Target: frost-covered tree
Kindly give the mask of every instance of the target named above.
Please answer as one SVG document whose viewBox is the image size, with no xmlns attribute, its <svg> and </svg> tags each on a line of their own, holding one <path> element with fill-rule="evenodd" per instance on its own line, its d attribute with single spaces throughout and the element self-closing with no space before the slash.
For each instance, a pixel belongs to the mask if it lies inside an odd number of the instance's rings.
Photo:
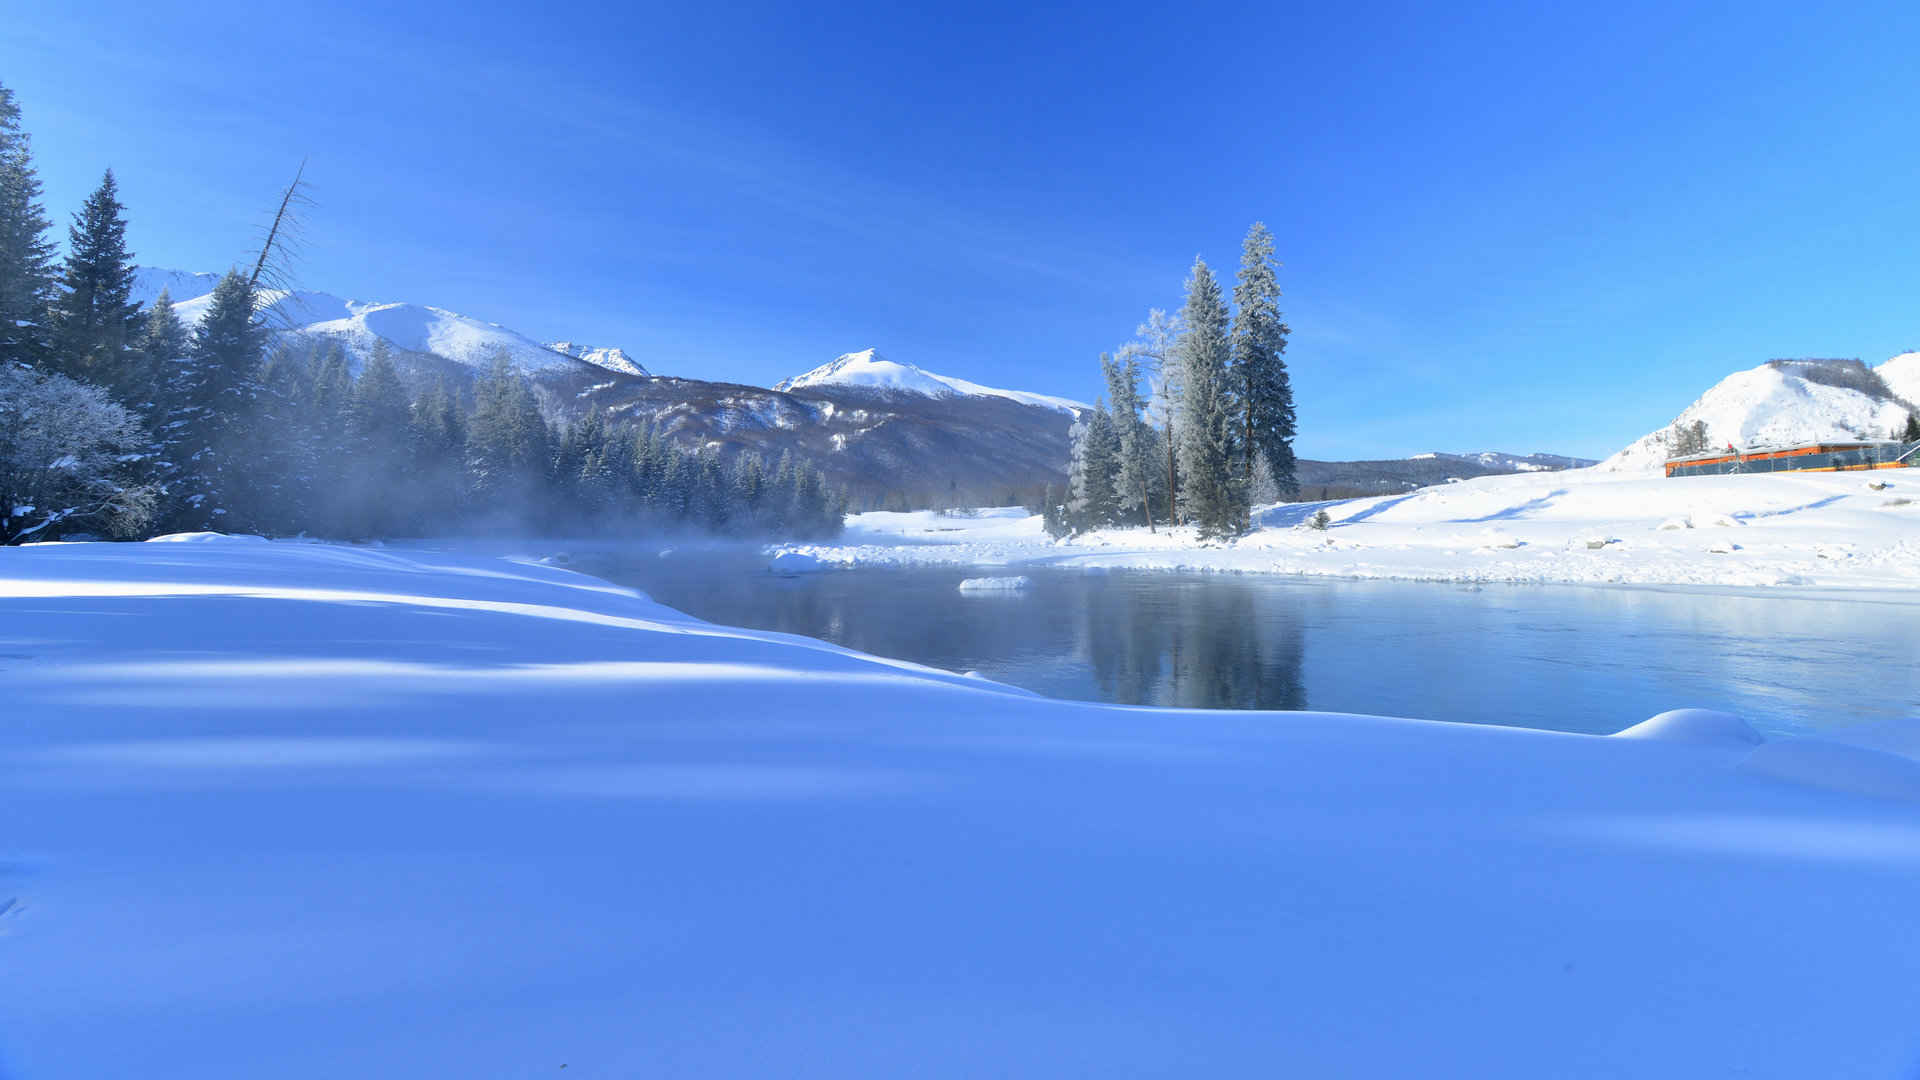
<svg viewBox="0 0 1920 1080">
<path fill-rule="evenodd" d="M 1180 369 L 1174 350 L 1184 330 L 1180 317 L 1156 308 L 1150 310 L 1147 320 L 1137 327 L 1134 340 L 1122 346 L 1117 355 L 1121 363 L 1135 363 L 1147 381 L 1148 396 L 1144 404 L 1144 417 L 1149 424 L 1158 426 L 1161 432 L 1159 456 L 1165 463 L 1158 483 L 1162 494 L 1163 518 L 1171 525 L 1179 525 L 1175 427 L 1180 395 Z"/>
<path fill-rule="evenodd" d="M 147 447 L 147 436 L 136 415 L 116 403 L 100 388 L 13 362 L 0 362 L 0 543 L 16 544 L 84 531 L 100 531 L 116 536 L 137 535 L 151 520 L 155 505 L 155 489 L 136 480 L 136 468 Z"/>
<path fill-rule="evenodd" d="M 1670 457 L 1680 457 L 1705 453 L 1712 449 L 1707 425 L 1700 419 L 1687 424 L 1675 423 L 1664 436 Z"/>
<path fill-rule="evenodd" d="M 1273 237 L 1265 225 L 1256 221 L 1245 237 L 1239 274 L 1234 291 L 1235 317 L 1232 332 L 1232 380 L 1241 418 L 1239 444 L 1243 481 L 1251 486 L 1256 460 L 1266 460 L 1275 485 L 1285 498 L 1297 495 L 1296 466 L 1292 443 L 1297 423 L 1289 376 L 1283 357 L 1289 331 L 1278 306 L 1280 295 Z"/>
<path fill-rule="evenodd" d="M 1248 492 L 1249 503 L 1254 506 L 1265 505 L 1282 501 L 1283 495 L 1265 455 L 1254 455 L 1253 473 Z"/>
<path fill-rule="evenodd" d="M 88 196 L 69 228 L 68 248 L 49 315 L 55 364 L 71 376 L 106 388 L 122 403 L 138 408 L 155 396 L 154 373 L 139 345 L 143 316 L 132 296 L 134 269 L 126 241 L 126 222 L 113 173 L 109 169 L 98 187 Z"/>
<path fill-rule="evenodd" d="M 253 408 L 266 332 L 255 322 L 254 291 L 245 278 L 230 270 L 213 290 L 206 313 L 194 331 L 187 362 L 176 367 L 169 396 L 176 404 L 165 426 L 164 453 L 176 471 L 176 482 L 170 486 L 168 515 L 176 527 L 187 529 L 233 529 L 243 527 L 230 520 L 228 502 L 243 499 L 245 486 L 259 474 L 237 443 L 242 424 Z"/>
<path fill-rule="evenodd" d="M 1206 538 L 1237 535 L 1247 530 L 1246 484 L 1234 467 L 1237 460 L 1236 420 L 1229 365 L 1231 354 L 1227 304 L 1219 285 L 1204 261 L 1197 258 L 1187 285 L 1187 301 L 1182 315 L 1186 328 L 1176 347 L 1181 388 L 1178 410 L 1177 455 L 1184 482 L 1185 515 Z"/>
<path fill-rule="evenodd" d="M 1069 535 L 1072 530 L 1067 521 L 1063 492 L 1056 484 L 1048 484 L 1044 491 L 1041 512 L 1043 523 L 1043 528 L 1047 535 L 1057 540 Z"/>
<path fill-rule="evenodd" d="M 1154 453 L 1157 444 L 1153 430 L 1141 414 L 1144 403 L 1140 397 L 1140 358 L 1132 354 L 1117 360 L 1103 354 L 1101 361 L 1111 403 L 1112 416 L 1118 443 L 1118 469 L 1115 483 L 1117 499 L 1124 519 L 1145 521 L 1151 532 L 1154 525 L 1153 507 L 1159 473 Z"/>
<path fill-rule="evenodd" d="M 42 187 L 32 162 L 29 137 L 21 124 L 21 113 L 12 91 L 0 85 L 0 363 L 15 362 L 42 365 L 50 360 L 50 341 L 45 317 L 53 288 L 51 225 L 41 203 Z"/>
</svg>

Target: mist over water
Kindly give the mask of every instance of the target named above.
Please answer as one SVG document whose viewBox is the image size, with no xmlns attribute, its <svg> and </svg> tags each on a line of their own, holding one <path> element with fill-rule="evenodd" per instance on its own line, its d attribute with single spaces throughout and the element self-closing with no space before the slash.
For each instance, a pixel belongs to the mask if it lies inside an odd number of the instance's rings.
<svg viewBox="0 0 1920 1080">
<path fill-rule="evenodd" d="M 1056 697 L 1135 705 L 1249 709 L 1310 709 L 1608 734 L 1670 708 L 1705 707 L 1736 712 L 1769 733 L 1796 733 L 1920 715 L 1920 600 L 1863 601 L 1802 594 L 1567 586 L 1470 586 L 1248 576 L 1022 570 L 1032 585 L 1020 592 L 962 593 L 957 583 L 988 572 L 977 569 L 862 569 L 784 578 L 767 573 L 764 558 L 750 552 L 602 553 L 573 559 L 574 568 L 644 590 L 660 602 L 713 622 L 806 635 L 867 652 L 980 675 Z"/>
</svg>

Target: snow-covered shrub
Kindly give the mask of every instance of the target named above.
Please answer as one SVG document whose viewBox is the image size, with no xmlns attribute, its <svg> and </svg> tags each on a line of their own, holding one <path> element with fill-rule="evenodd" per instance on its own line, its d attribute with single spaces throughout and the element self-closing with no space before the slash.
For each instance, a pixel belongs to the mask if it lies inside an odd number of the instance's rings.
<svg viewBox="0 0 1920 1080">
<path fill-rule="evenodd" d="M 132 480 L 132 469 L 145 456 L 147 437 L 134 413 L 114 403 L 102 389 L 55 374 L 44 373 L 16 364 L 0 365 L 0 543 L 17 544 L 83 530 L 126 536 L 137 534 L 152 518 L 156 500 L 153 488 Z"/>
<path fill-rule="evenodd" d="M 1330 515 L 1323 509 L 1316 512 L 1309 522 L 1309 526 L 1316 530 L 1323 531 L 1329 528 L 1331 523 Z"/>
</svg>

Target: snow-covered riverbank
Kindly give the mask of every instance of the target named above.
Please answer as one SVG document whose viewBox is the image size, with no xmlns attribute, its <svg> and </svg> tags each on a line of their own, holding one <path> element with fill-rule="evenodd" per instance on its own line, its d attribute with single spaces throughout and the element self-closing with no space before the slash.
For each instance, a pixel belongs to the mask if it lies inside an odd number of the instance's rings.
<svg viewBox="0 0 1920 1080">
<path fill-rule="evenodd" d="M 1257 530 L 1232 544 L 1201 545 L 1191 530 L 1108 530 L 1057 543 L 1044 536 L 1038 518 L 1017 510 L 988 510 L 973 518 L 926 513 L 871 513 L 855 516 L 840 543 L 789 547 L 836 565 L 1042 566 L 1219 571 L 1468 582 L 1606 583 L 1920 589 L 1920 470 L 1760 475 L 1679 479 L 1587 469 L 1475 479 L 1398 496 L 1265 507 L 1256 513 Z M 1304 527 L 1322 509 L 1332 521 L 1324 532 Z"/>
<path fill-rule="evenodd" d="M 1312 1075 L 1906 1077 L 1918 1070 L 1920 766 L 1903 753 L 1800 739 L 1757 744 L 1739 725 L 1693 719 L 1652 738 L 1611 738 L 1322 714 L 1194 713 L 1068 703 L 798 639 L 700 624 L 624 590 L 559 570 L 468 556 L 219 539 L 190 543 L 0 549 L 0 786 L 7 828 L 0 846 L 0 1071 L 13 1078 L 194 1077 L 642 1076 Z M 1911 732 L 1881 729 L 1849 739 L 1912 753 Z"/>
</svg>

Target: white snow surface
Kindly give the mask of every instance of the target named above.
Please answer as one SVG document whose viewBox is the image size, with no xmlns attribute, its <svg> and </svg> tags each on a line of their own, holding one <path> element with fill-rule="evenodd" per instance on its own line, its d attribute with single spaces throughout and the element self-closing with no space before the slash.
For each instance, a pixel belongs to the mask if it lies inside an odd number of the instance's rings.
<svg viewBox="0 0 1920 1080">
<path fill-rule="evenodd" d="M 7 826 L 0 848 L 0 1046 L 12 1078 L 216 1077 L 633 1076 L 1435 1076 L 1908 1077 L 1920 1066 L 1912 976 L 1920 967 L 1920 821 L 1912 759 L 1864 740 L 1729 745 L 1643 732 L 1632 740 L 1359 716 L 1125 709 L 1051 699 L 795 637 L 702 624 L 619 587 L 526 561 L 357 547 L 206 540 L 182 544 L 65 544 L 0 550 L 0 660 L 9 693 L 0 746 Z M 1911 722 L 1877 745 L 1915 745 Z"/>
<path fill-rule="evenodd" d="M 1893 393 L 1920 408 L 1920 352 L 1908 352 L 1896 356 L 1877 366 L 1874 370 Z"/>
<path fill-rule="evenodd" d="M 1641 472 L 1659 470 L 1669 455 L 1665 437 L 1671 426 L 1705 422 L 1710 448 L 1720 448 L 1730 443 L 1740 449 L 1794 445 L 1813 442 L 1888 439 L 1904 422 L 1910 409 L 1920 404 L 1920 354 L 1908 353 L 1872 369 L 1900 400 L 1878 398 L 1854 389 L 1821 383 L 1802 377 L 1793 365 L 1782 369 L 1769 363 L 1729 375 L 1681 412 L 1670 425 L 1650 433 L 1602 462 L 1600 468 L 1610 471 Z"/>
<path fill-rule="evenodd" d="M 800 375 L 777 382 L 773 389 L 783 392 L 813 386 L 841 386 L 917 394 L 932 397 L 969 396 L 999 397 L 1026 404 L 1075 414 L 1089 408 L 1086 404 L 1055 396 L 988 387 L 959 378 L 931 373 L 911 364 L 891 360 L 870 349 L 844 354 L 829 362 Z"/>
<path fill-rule="evenodd" d="M 839 541 L 797 547 L 838 565 L 931 565 L 1216 571 L 1398 580 L 1862 589 L 1920 589 L 1920 469 L 1678 478 L 1594 469 L 1481 477 L 1398 495 L 1262 507 L 1255 512 L 1256 530 L 1235 542 L 1201 543 L 1191 529 L 1107 529 L 1056 543 L 1043 534 L 1040 518 L 1016 507 L 988 510 L 973 519 L 926 512 L 855 514 Z M 1325 532 L 1303 527 L 1321 509 L 1332 521 Z"/>
</svg>

